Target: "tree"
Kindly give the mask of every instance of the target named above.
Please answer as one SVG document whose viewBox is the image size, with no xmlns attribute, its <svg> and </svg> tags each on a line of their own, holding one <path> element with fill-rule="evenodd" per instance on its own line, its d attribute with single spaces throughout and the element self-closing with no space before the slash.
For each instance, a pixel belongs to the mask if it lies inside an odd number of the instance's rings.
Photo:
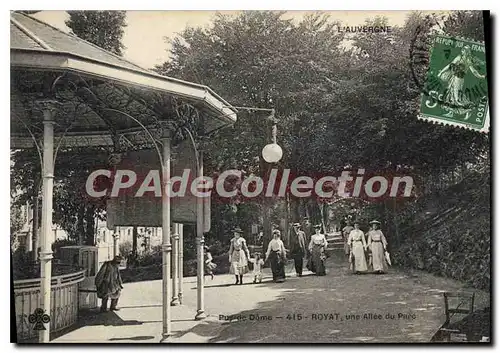
<svg viewBox="0 0 500 353">
<path fill-rule="evenodd" d="M 123 37 L 126 17 L 126 11 L 67 11 L 71 17 L 65 23 L 72 31 L 75 35 L 100 47 L 121 56 L 125 47 L 121 42 Z"/>
<path fill-rule="evenodd" d="M 279 129 L 279 142 L 285 151 L 282 163 L 297 173 L 317 173 L 338 171 L 349 165 L 353 168 L 362 167 L 380 173 L 404 168 L 423 173 L 443 165 L 452 166 L 477 159 L 477 151 L 487 145 L 487 138 L 472 132 L 436 126 L 417 120 L 419 92 L 412 84 L 408 64 L 408 55 L 414 27 L 424 20 L 418 13 L 408 20 L 408 28 L 396 28 L 392 35 L 360 33 L 354 37 L 354 49 L 344 49 L 340 46 L 343 36 L 337 32 L 331 19 L 320 14 L 309 16 L 297 24 L 281 18 L 282 13 L 248 11 L 233 18 L 219 15 L 209 29 L 187 28 L 172 44 L 172 60 L 156 69 L 161 73 L 209 85 L 234 104 L 275 108 Z M 267 141 L 265 120 L 257 114 L 242 111 L 233 130 L 222 131 L 212 141 L 212 147 L 207 155 L 207 170 L 216 170 L 226 167 L 237 167 L 250 173 L 258 171 L 260 150 Z M 384 25 L 388 21 L 382 17 L 367 21 L 369 25 Z M 358 49 L 369 55 L 363 57 L 355 54 Z"/>
<path fill-rule="evenodd" d="M 21 230 L 24 224 L 24 220 L 23 220 L 21 207 L 11 202 L 10 215 L 10 242 L 11 250 L 13 246 L 16 238 L 16 234 Z"/>
<path fill-rule="evenodd" d="M 469 38 L 478 41 L 484 41 L 484 30 L 483 15 L 482 11 L 476 11 L 455 11 L 448 17 L 444 23 L 444 29 L 445 33 L 453 36 L 457 36 L 465 38 Z"/>
<path fill-rule="evenodd" d="M 87 197 L 85 186 L 88 176 L 95 170 L 108 168 L 108 155 L 106 151 L 99 148 L 87 148 L 68 148 L 58 151 L 55 162 L 54 197 L 53 207 L 54 211 L 53 222 L 59 225 L 67 232 L 70 239 L 79 241 L 88 245 L 94 245 L 95 229 L 95 221 L 96 217 L 102 218 L 102 214 L 105 209 L 105 198 L 95 199 Z M 12 163 L 11 168 L 11 190 L 20 190 L 21 194 L 15 200 L 15 205 L 24 205 L 27 201 L 32 205 L 36 205 L 36 198 L 40 195 L 41 179 L 40 162 L 38 153 L 34 150 L 14 151 L 11 156 Z"/>
<path fill-rule="evenodd" d="M 305 152 L 310 145 L 310 132 L 316 123 L 307 119 L 322 118 L 313 116 L 311 109 L 325 90 L 329 92 L 338 92 L 338 87 L 331 84 L 342 65 L 339 46 L 342 37 L 328 17 L 318 14 L 307 17 L 299 24 L 281 18 L 284 12 L 258 11 L 246 11 L 234 18 L 218 14 L 210 29 L 188 28 L 172 44 L 172 60 L 156 68 L 159 73 L 205 84 L 211 87 L 235 105 L 276 108 L 279 130 L 279 142 L 284 148 L 285 153 L 281 166 L 285 165 L 295 171 L 301 169 L 298 151 Z M 265 122 L 266 115 L 242 111 L 234 128 L 221 131 L 210 143 L 206 157 L 206 171 L 210 173 L 229 168 L 237 168 L 247 173 L 265 175 L 269 166 L 260 157 L 262 147 L 270 141 L 270 125 Z M 265 230 L 265 236 L 270 237 L 269 223 Z M 322 157 L 308 156 L 319 162 Z"/>
</svg>

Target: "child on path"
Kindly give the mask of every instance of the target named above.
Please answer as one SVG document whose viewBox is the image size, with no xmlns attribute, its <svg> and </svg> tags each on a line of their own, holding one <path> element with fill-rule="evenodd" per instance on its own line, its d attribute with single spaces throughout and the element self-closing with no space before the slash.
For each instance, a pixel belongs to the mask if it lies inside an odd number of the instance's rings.
<svg viewBox="0 0 500 353">
<path fill-rule="evenodd" d="M 205 275 L 210 275 L 212 280 L 213 280 L 214 276 L 213 271 L 217 266 L 216 264 L 212 262 L 213 258 L 208 247 L 206 246 L 204 247 L 205 253 Z"/>
<path fill-rule="evenodd" d="M 260 284 L 262 281 L 262 268 L 264 264 L 264 260 L 261 258 L 261 254 L 257 252 L 251 260 L 250 258 L 250 262 L 253 263 L 253 272 L 254 278 L 253 283 L 257 283 L 257 280 Z"/>
</svg>

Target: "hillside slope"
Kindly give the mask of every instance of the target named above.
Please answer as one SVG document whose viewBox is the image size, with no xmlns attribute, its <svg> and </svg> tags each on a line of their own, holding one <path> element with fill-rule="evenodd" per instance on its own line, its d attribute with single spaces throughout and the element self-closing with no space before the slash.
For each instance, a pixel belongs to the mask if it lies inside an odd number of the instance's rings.
<svg viewBox="0 0 500 353">
<path fill-rule="evenodd" d="M 400 226 L 403 240 L 401 246 L 393 251 L 394 259 L 398 266 L 423 270 L 434 274 L 453 278 L 476 288 L 488 290 L 490 286 L 490 240 L 491 234 L 490 175 L 477 173 L 468 177 L 460 183 L 440 192 L 423 198 L 405 210 L 403 216 L 404 221 Z"/>
</svg>

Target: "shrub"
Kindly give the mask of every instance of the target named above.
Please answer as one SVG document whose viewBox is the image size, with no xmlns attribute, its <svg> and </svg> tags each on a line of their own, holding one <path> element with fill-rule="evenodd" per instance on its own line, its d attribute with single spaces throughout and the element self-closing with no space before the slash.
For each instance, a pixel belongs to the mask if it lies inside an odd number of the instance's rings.
<svg viewBox="0 0 500 353">
<path fill-rule="evenodd" d="M 36 278 L 39 273 L 39 266 L 37 267 L 37 263 L 32 260 L 32 252 L 26 252 L 21 248 L 13 252 L 12 257 L 12 261 L 13 279 L 16 280 Z"/>
<path fill-rule="evenodd" d="M 135 265 L 139 267 L 145 267 L 153 265 L 161 265 L 162 263 L 162 256 L 161 252 L 157 253 L 151 253 L 153 252 L 149 253 L 145 253 L 138 255 Z"/>
<path fill-rule="evenodd" d="M 132 243 L 129 241 L 125 241 L 127 242 L 119 243 L 119 252 L 121 256 L 126 257 L 131 253 L 132 249 Z"/>
<path fill-rule="evenodd" d="M 57 239 L 52 245 L 52 250 L 54 254 L 54 258 L 58 259 L 60 255 L 60 249 L 61 247 L 77 245 L 77 241 L 68 239 Z"/>
<path fill-rule="evenodd" d="M 229 244 L 225 244 L 218 240 L 211 244 L 207 244 L 209 247 L 212 256 L 216 256 L 226 254 L 229 252 Z"/>
<path fill-rule="evenodd" d="M 40 277 L 40 262 L 32 260 L 33 256 L 32 252 L 26 252 L 21 249 L 15 251 L 12 255 L 12 271 L 14 280 L 22 280 L 38 278 Z M 53 263 L 51 271 L 52 276 L 57 276 L 66 274 L 78 271 L 80 269 L 76 266 L 66 265 L 62 265 L 57 263 Z"/>
</svg>

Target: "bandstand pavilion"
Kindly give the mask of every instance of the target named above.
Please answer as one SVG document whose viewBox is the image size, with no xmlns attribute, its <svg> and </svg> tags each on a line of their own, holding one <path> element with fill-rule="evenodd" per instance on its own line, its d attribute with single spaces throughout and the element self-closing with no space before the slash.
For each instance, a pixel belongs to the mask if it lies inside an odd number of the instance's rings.
<svg viewBox="0 0 500 353">
<path fill-rule="evenodd" d="M 236 110 L 208 87 L 156 74 L 77 37 L 59 30 L 26 14 L 12 12 L 10 17 L 11 97 L 11 149 L 38 149 L 43 167 L 42 180 L 41 250 L 40 255 L 41 270 L 39 307 L 47 312 L 51 305 L 51 284 L 53 179 L 59 171 L 53 169 L 58 148 L 95 146 L 107 148 L 111 154 L 120 152 L 126 149 L 141 149 L 148 148 L 156 151 L 162 167 L 163 185 L 168 186 L 172 140 L 190 139 L 195 145 L 204 137 L 236 122 Z M 162 198 L 163 304 L 163 336 L 167 338 L 171 334 L 170 308 L 172 297 L 171 256 L 177 257 L 182 249 L 172 252 L 171 229 L 171 208 L 169 197 L 164 193 Z M 198 278 L 198 319 L 204 318 L 203 299 L 203 282 Z M 48 342 L 50 338 L 50 324 L 44 323 L 47 330 L 40 331 L 40 342 Z M 198 228 L 198 256 L 203 256 L 203 232 Z M 195 149 L 198 158 L 203 155 Z M 202 171 L 200 158 L 198 168 Z"/>
</svg>

